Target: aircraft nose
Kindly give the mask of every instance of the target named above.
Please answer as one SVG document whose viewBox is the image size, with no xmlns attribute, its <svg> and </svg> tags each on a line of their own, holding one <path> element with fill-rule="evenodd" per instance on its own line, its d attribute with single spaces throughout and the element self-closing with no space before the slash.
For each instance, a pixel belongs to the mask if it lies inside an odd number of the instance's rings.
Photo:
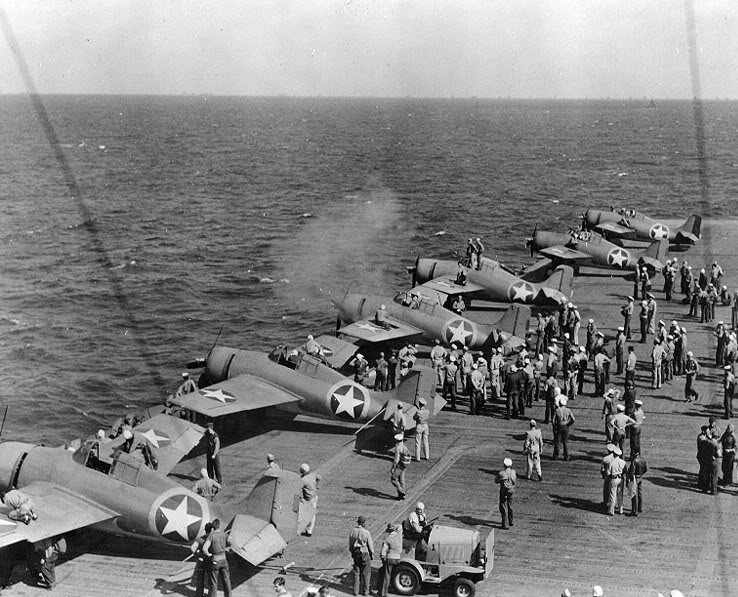
<svg viewBox="0 0 738 597">
<path fill-rule="evenodd" d="M 228 379 L 228 368 L 235 352 L 233 349 L 222 347 L 214 347 L 207 358 L 206 367 L 204 374 L 210 385 Z"/>
<path fill-rule="evenodd" d="M 420 283 L 423 283 L 433 279 L 433 273 L 436 265 L 436 261 L 431 259 L 418 259 L 416 266 L 414 275 L 416 280 Z"/>
</svg>

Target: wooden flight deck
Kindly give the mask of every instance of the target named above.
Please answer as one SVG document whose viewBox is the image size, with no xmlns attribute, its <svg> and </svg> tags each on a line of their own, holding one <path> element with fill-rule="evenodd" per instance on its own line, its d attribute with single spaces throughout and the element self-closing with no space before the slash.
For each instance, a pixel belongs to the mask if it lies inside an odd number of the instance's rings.
<svg viewBox="0 0 738 597">
<path fill-rule="evenodd" d="M 312 538 L 300 537 L 261 568 L 253 568 L 233 557 L 230 564 L 235 596 L 273 597 L 272 581 L 282 566 L 295 562 L 286 573 L 288 589 L 297 597 L 311 587 L 329 584 L 333 595 L 351 595 L 351 560 L 347 547 L 348 535 L 360 513 L 366 516 L 378 552 L 387 522 L 403 519 L 420 499 L 430 515 L 445 524 L 478 529 L 485 535 L 495 528 L 495 565 L 490 577 L 477 586 L 477 596 L 558 595 L 567 587 L 574 595 L 591 595 L 592 584 L 602 585 L 607 596 L 656 595 L 677 588 L 689 596 L 738 595 L 738 541 L 738 486 L 722 489 L 717 496 L 704 495 L 696 489 L 696 436 L 709 415 L 716 415 L 723 430 L 721 372 L 714 364 L 714 326 L 686 316 L 689 308 L 677 301 L 665 303 L 660 275 L 654 281 L 659 320 L 676 320 L 687 329 L 690 347 L 703 368 L 698 384 L 700 403 L 686 403 L 683 397 L 684 377 L 677 377 L 659 390 L 650 390 L 649 344 L 634 344 L 640 363 L 635 383 L 646 414 L 641 447 L 650 469 L 643 482 L 644 512 L 639 517 L 605 515 L 600 505 L 602 488 L 598 465 L 605 454 L 601 398 L 594 398 L 590 366 L 583 396 L 569 403 L 577 419 L 569 442 L 573 461 L 552 461 L 551 426 L 543 426 L 543 401 L 525 413 L 540 422 L 544 432 L 543 482 L 526 481 L 522 442 L 529 420 L 503 420 L 504 404 L 486 404 L 483 417 L 468 416 L 468 402 L 462 397 L 459 412 L 444 411 L 431 421 L 431 460 L 409 465 L 407 500 L 397 501 L 389 480 L 390 456 L 353 452 L 353 426 L 318 422 L 299 417 L 293 421 L 274 417 L 254 421 L 244 440 L 224 448 L 222 457 L 225 488 L 216 500 L 235 500 L 247 495 L 264 466 L 266 453 L 273 453 L 282 466 L 296 471 L 303 461 L 322 474 L 316 529 Z M 194 588 L 187 584 L 193 568 L 186 549 L 87 532 L 70 542 L 71 552 L 57 568 L 58 584 L 52 594 L 62 596 L 122 596 L 195 595 Z M 600 270 L 595 275 L 574 278 L 574 299 L 585 323 L 590 316 L 610 338 L 621 323 L 620 307 L 633 289 L 633 283 Z M 717 259 L 725 271 L 725 282 L 732 291 L 738 286 L 736 220 L 704 221 L 702 241 L 684 253 L 670 253 L 668 257 L 686 258 L 696 271 Z M 505 457 L 512 458 L 520 479 L 514 500 L 515 527 L 507 531 L 499 530 L 498 491 L 493 479 Z M 48 593 L 26 583 L 19 567 L 4 595 L 22 596 Z M 186 485 L 194 483 L 203 458 L 182 463 L 174 470 Z M 730 324 L 730 307 L 719 306 L 715 318 Z M 622 388 L 622 377 L 613 375 L 611 385 Z"/>
</svg>

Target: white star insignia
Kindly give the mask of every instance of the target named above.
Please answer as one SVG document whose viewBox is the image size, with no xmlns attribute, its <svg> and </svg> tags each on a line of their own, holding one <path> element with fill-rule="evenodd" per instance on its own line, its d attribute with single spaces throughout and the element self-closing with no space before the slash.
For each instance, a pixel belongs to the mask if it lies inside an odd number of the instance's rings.
<svg viewBox="0 0 738 597">
<path fill-rule="evenodd" d="M 532 289 L 528 284 L 522 282 L 511 286 L 510 290 L 511 298 L 516 301 L 520 300 L 524 302 L 527 301 L 528 297 L 533 295 L 534 293 Z"/>
<path fill-rule="evenodd" d="M 351 385 L 345 386 L 346 390 L 343 395 L 338 392 L 343 388 L 340 388 L 333 393 L 332 396 L 338 403 L 334 412 L 338 415 L 343 412 L 347 413 L 351 418 L 355 418 L 355 408 L 365 403 L 362 395 L 362 399 L 357 399 L 355 395 L 357 388 L 354 386 Z"/>
<path fill-rule="evenodd" d="M 157 435 L 156 430 L 152 429 L 149 429 L 144 432 L 141 432 L 141 435 L 148 440 L 151 444 L 157 448 L 161 447 L 160 446 L 160 440 L 163 442 L 171 440 L 168 436 L 164 435 Z"/>
<path fill-rule="evenodd" d="M 193 523 L 201 521 L 201 517 L 195 516 L 188 513 L 188 500 L 187 496 L 182 496 L 182 500 L 178 506 L 174 509 L 166 508 L 161 505 L 160 510 L 167 520 L 167 524 L 161 532 L 162 535 L 175 532 L 179 534 L 184 541 L 189 541 L 188 527 Z"/>
<path fill-rule="evenodd" d="M 609 263 L 615 266 L 619 267 L 623 267 L 627 262 L 629 258 L 627 251 L 620 249 L 613 249 L 608 255 L 608 259 Z"/>
<path fill-rule="evenodd" d="M 668 238 L 669 230 L 665 225 L 659 223 L 652 226 L 650 230 L 650 236 L 655 239 L 661 239 Z"/>
<path fill-rule="evenodd" d="M 356 324 L 359 329 L 364 329 L 373 333 L 379 332 L 379 328 L 373 326 L 372 324 L 368 323 L 364 323 L 360 324 Z"/>
<path fill-rule="evenodd" d="M 215 390 L 211 390 L 203 389 L 201 391 L 204 396 L 211 399 L 216 400 L 223 403 L 231 402 L 235 401 L 233 397 L 227 394 L 220 389 Z"/>
<path fill-rule="evenodd" d="M 457 320 L 448 325 L 447 330 L 447 337 L 450 333 L 449 343 L 461 342 L 460 343 L 465 346 L 467 337 L 472 336 L 474 332 L 466 330 L 466 322 L 463 320 Z"/>
</svg>

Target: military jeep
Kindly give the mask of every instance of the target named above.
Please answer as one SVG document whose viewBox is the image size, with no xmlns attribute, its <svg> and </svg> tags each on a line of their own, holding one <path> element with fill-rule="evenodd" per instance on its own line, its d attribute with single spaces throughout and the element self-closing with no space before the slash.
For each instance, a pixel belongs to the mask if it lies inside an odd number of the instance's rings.
<svg viewBox="0 0 738 597">
<path fill-rule="evenodd" d="M 488 576 L 492 569 L 494 557 L 494 531 L 491 531 L 483 543 L 479 531 L 455 528 L 436 524 L 432 527 L 427 537 L 427 550 L 423 551 L 423 542 L 404 541 L 401 559 L 394 569 L 391 578 L 391 589 L 401 595 L 415 595 L 424 584 L 450 586 L 453 597 L 473 597 L 475 593 L 475 585 Z"/>
</svg>

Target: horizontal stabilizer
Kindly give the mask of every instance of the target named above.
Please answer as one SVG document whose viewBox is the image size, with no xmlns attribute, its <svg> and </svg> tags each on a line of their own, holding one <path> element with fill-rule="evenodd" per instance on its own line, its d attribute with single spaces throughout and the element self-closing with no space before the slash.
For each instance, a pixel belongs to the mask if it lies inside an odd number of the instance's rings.
<svg viewBox="0 0 738 597">
<path fill-rule="evenodd" d="M 257 566 L 273 555 L 283 550 L 287 545 L 275 527 L 269 522 L 247 515 L 240 514 L 236 515 L 230 528 L 231 549 L 237 554 L 252 565 Z"/>
<path fill-rule="evenodd" d="M 543 258 L 538 260 L 533 264 L 525 268 L 523 273 L 519 277 L 526 281 L 534 283 L 542 283 L 546 278 L 546 273 L 552 266 L 551 260 L 547 258 Z M 514 274 L 516 272 L 509 272 Z"/>
<path fill-rule="evenodd" d="M 701 236 L 701 230 L 702 216 L 694 214 L 688 218 L 682 226 L 677 230 L 676 241 L 679 244 L 695 244 Z"/>
<path fill-rule="evenodd" d="M 447 403 L 448 402 L 437 393 L 433 398 L 432 411 L 434 416 L 436 415 L 444 408 Z"/>
</svg>

